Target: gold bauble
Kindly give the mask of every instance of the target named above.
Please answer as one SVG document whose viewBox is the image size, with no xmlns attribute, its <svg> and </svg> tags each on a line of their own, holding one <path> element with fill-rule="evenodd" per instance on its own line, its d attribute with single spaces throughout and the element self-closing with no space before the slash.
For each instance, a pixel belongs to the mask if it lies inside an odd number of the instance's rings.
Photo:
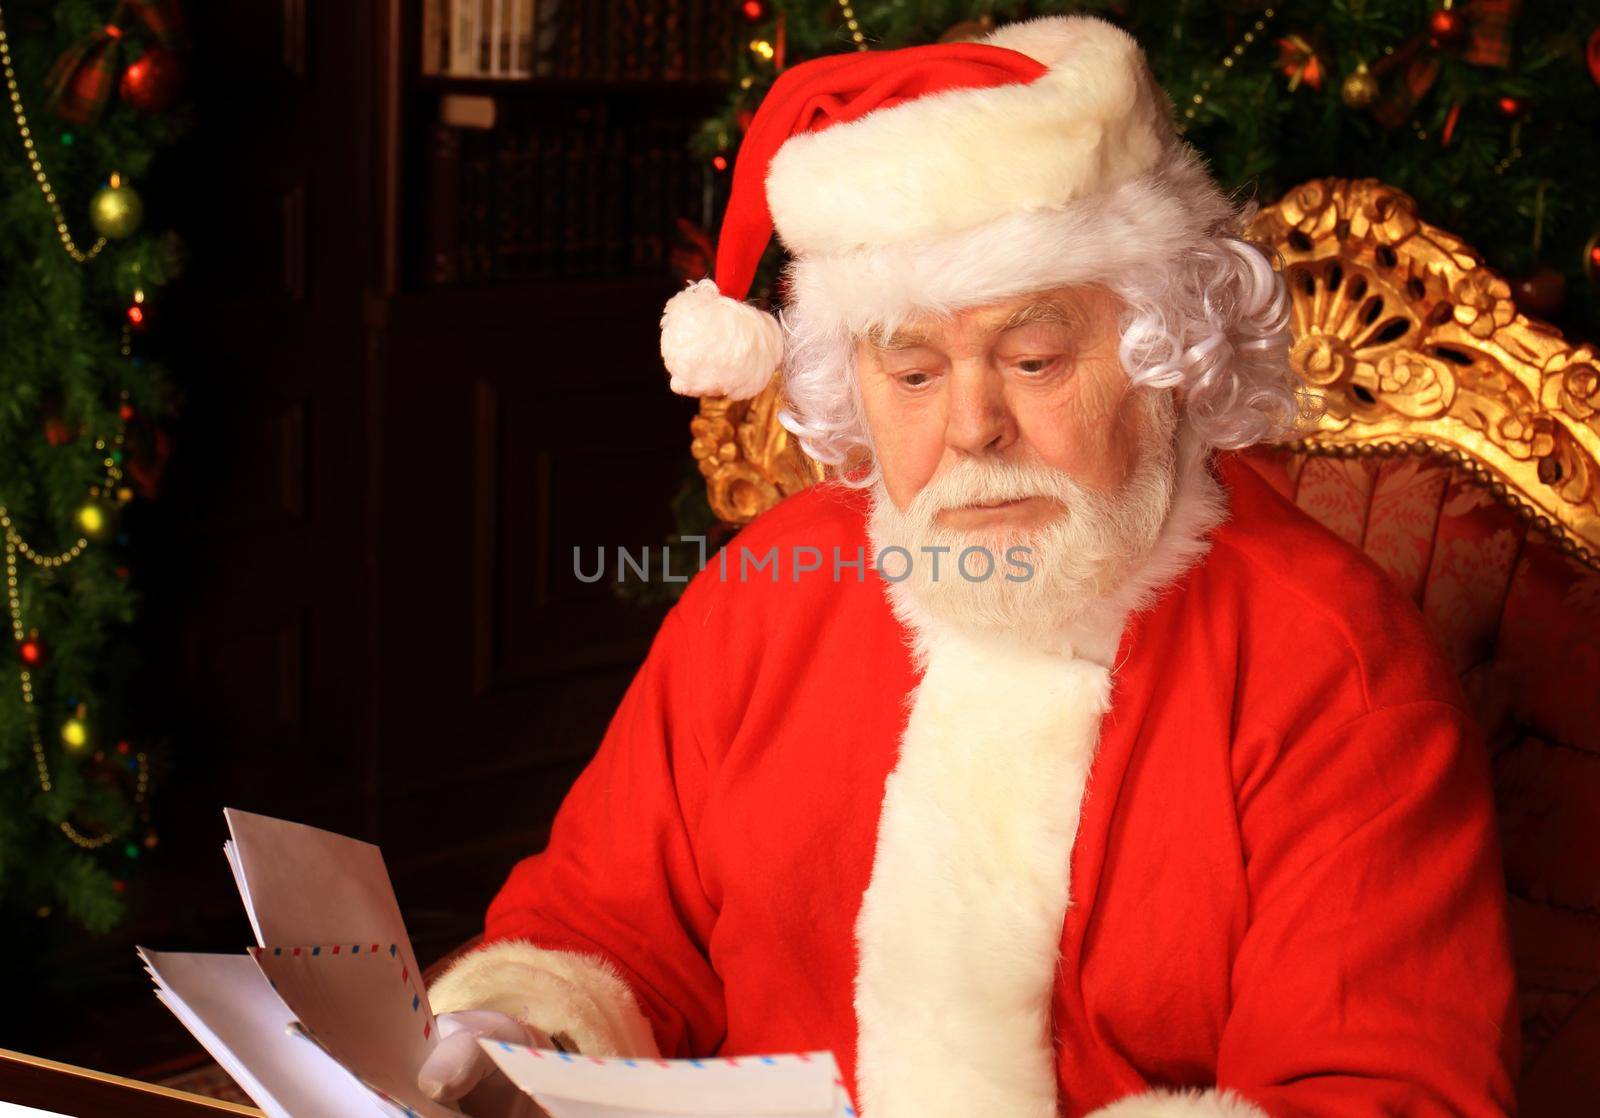
<svg viewBox="0 0 1600 1118">
<path fill-rule="evenodd" d="M 132 188 L 122 183 L 120 176 L 112 175 L 111 184 L 94 193 L 90 205 L 90 215 L 92 226 L 103 236 L 115 239 L 128 237 L 138 229 L 142 218 L 142 200 Z"/>
<path fill-rule="evenodd" d="M 1346 77 L 1341 86 L 1341 98 L 1347 107 L 1359 110 L 1368 108 L 1375 102 L 1379 94 L 1379 82 L 1364 63 L 1360 63 L 1355 71 Z"/>
<path fill-rule="evenodd" d="M 80 750 L 88 743 L 88 730 L 86 724 L 79 718 L 71 718 L 63 723 L 60 732 L 62 741 L 69 749 L 75 751 Z"/>
<path fill-rule="evenodd" d="M 91 502 L 80 507 L 74 517 L 77 525 L 84 535 L 92 539 L 100 537 L 106 530 L 108 519 L 104 509 L 98 504 Z"/>
</svg>

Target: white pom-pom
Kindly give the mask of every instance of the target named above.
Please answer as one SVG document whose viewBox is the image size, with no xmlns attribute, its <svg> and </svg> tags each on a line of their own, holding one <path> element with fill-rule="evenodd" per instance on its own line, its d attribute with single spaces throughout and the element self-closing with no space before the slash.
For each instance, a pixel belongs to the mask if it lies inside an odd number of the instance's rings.
<svg viewBox="0 0 1600 1118">
<path fill-rule="evenodd" d="M 776 318 L 758 307 L 723 296 L 714 281 L 705 278 L 677 293 L 667 302 L 661 321 L 661 355 L 671 376 L 670 387 L 675 392 L 689 396 L 725 396 L 735 399 L 749 399 L 767 387 L 782 361 L 783 331 Z"/>
</svg>

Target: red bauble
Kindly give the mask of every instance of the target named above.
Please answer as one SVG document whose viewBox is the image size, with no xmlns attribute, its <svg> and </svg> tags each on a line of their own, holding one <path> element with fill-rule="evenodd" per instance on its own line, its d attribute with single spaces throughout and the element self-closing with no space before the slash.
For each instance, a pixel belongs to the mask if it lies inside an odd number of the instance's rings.
<svg viewBox="0 0 1600 1118">
<path fill-rule="evenodd" d="M 18 652 L 19 658 L 25 667 L 34 668 L 43 665 L 48 659 L 48 648 L 44 641 L 36 634 L 32 634 L 18 644 Z"/>
<path fill-rule="evenodd" d="M 1522 98 L 1510 95 L 1499 97 L 1496 103 L 1497 110 L 1502 117 L 1507 120 L 1516 120 L 1523 116 L 1527 110 L 1527 102 Z"/>
<path fill-rule="evenodd" d="M 1564 303 L 1566 283 L 1565 275 L 1549 264 L 1541 264 L 1527 275 L 1516 280 L 1513 285 L 1515 302 L 1522 311 L 1541 318 L 1551 318 L 1560 312 Z"/>
<path fill-rule="evenodd" d="M 1452 139 L 1459 117 L 1462 105 L 1458 102 L 1451 106 L 1441 131 L 1441 146 L 1448 146 Z"/>
<path fill-rule="evenodd" d="M 123 71 L 120 87 L 121 98 L 135 108 L 146 113 L 159 113 L 170 107 L 176 100 L 183 82 L 182 64 L 175 53 L 158 47 L 151 47 Z"/>
<path fill-rule="evenodd" d="M 1453 48 L 1460 45 L 1466 38 L 1466 24 L 1463 16 L 1455 9 L 1438 9 L 1431 14 L 1428 20 L 1429 41 L 1436 48 Z"/>
<path fill-rule="evenodd" d="M 58 447 L 66 445 L 74 440 L 74 431 L 68 423 L 59 417 L 51 417 L 44 420 L 43 429 L 46 440 L 51 446 Z"/>
<path fill-rule="evenodd" d="M 751 23 L 759 23 L 767 17 L 769 9 L 765 0 L 743 0 L 740 8 L 745 18 Z"/>
</svg>

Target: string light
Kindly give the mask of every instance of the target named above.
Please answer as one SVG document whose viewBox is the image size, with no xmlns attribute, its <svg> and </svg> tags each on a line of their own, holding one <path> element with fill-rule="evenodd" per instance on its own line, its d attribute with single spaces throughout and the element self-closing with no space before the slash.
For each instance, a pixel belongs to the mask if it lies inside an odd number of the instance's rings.
<svg viewBox="0 0 1600 1118">
<path fill-rule="evenodd" d="M 23 145 L 36 182 L 53 215 L 58 236 L 65 251 L 78 263 L 86 263 L 96 257 L 107 243 L 106 237 L 99 237 L 87 252 L 80 249 L 72 236 L 60 203 L 45 171 L 32 136 L 13 64 L 3 11 L 0 11 L 0 69 L 3 73 L 12 110 Z"/>
<path fill-rule="evenodd" d="M 1269 7 L 1263 11 L 1261 17 L 1255 21 L 1251 30 L 1245 32 L 1240 41 L 1233 46 L 1230 53 L 1222 58 L 1221 65 L 1225 71 L 1231 70 L 1237 61 L 1265 29 L 1267 24 L 1276 14 L 1275 9 Z M 1202 81 L 1199 91 L 1192 95 L 1190 105 L 1185 108 L 1183 115 L 1185 122 L 1193 121 L 1212 88 L 1213 82 L 1209 78 Z"/>
</svg>

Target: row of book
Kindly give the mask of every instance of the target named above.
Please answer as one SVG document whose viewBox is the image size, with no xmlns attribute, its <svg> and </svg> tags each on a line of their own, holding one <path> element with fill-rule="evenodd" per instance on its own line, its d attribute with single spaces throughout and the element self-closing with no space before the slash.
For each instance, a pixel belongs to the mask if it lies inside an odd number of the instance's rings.
<svg viewBox="0 0 1600 1118">
<path fill-rule="evenodd" d="M 721 199 L 721 176 L 688 149 L 686 123 L 671 117 L 612 122 L 602 102 L 581 107 L 550 121 L 508 122 L 492 130 L 459 129 L 443 125 L 434 128 L 430 157 L 426 281 L 432 285 L 479 284 L 537 279 L 666 272 L 678 218 L 687 218 L 705 227 Z"/>
<path fill-rule="evenodd" d="M 665 80 L 703 82 L 731 80 L 732 60 L 742 18 L 734 0 L 424 0 L 421 53 L 423 74 L 498 79 L 555 78 L 614 81 Z"/>
</svg>

